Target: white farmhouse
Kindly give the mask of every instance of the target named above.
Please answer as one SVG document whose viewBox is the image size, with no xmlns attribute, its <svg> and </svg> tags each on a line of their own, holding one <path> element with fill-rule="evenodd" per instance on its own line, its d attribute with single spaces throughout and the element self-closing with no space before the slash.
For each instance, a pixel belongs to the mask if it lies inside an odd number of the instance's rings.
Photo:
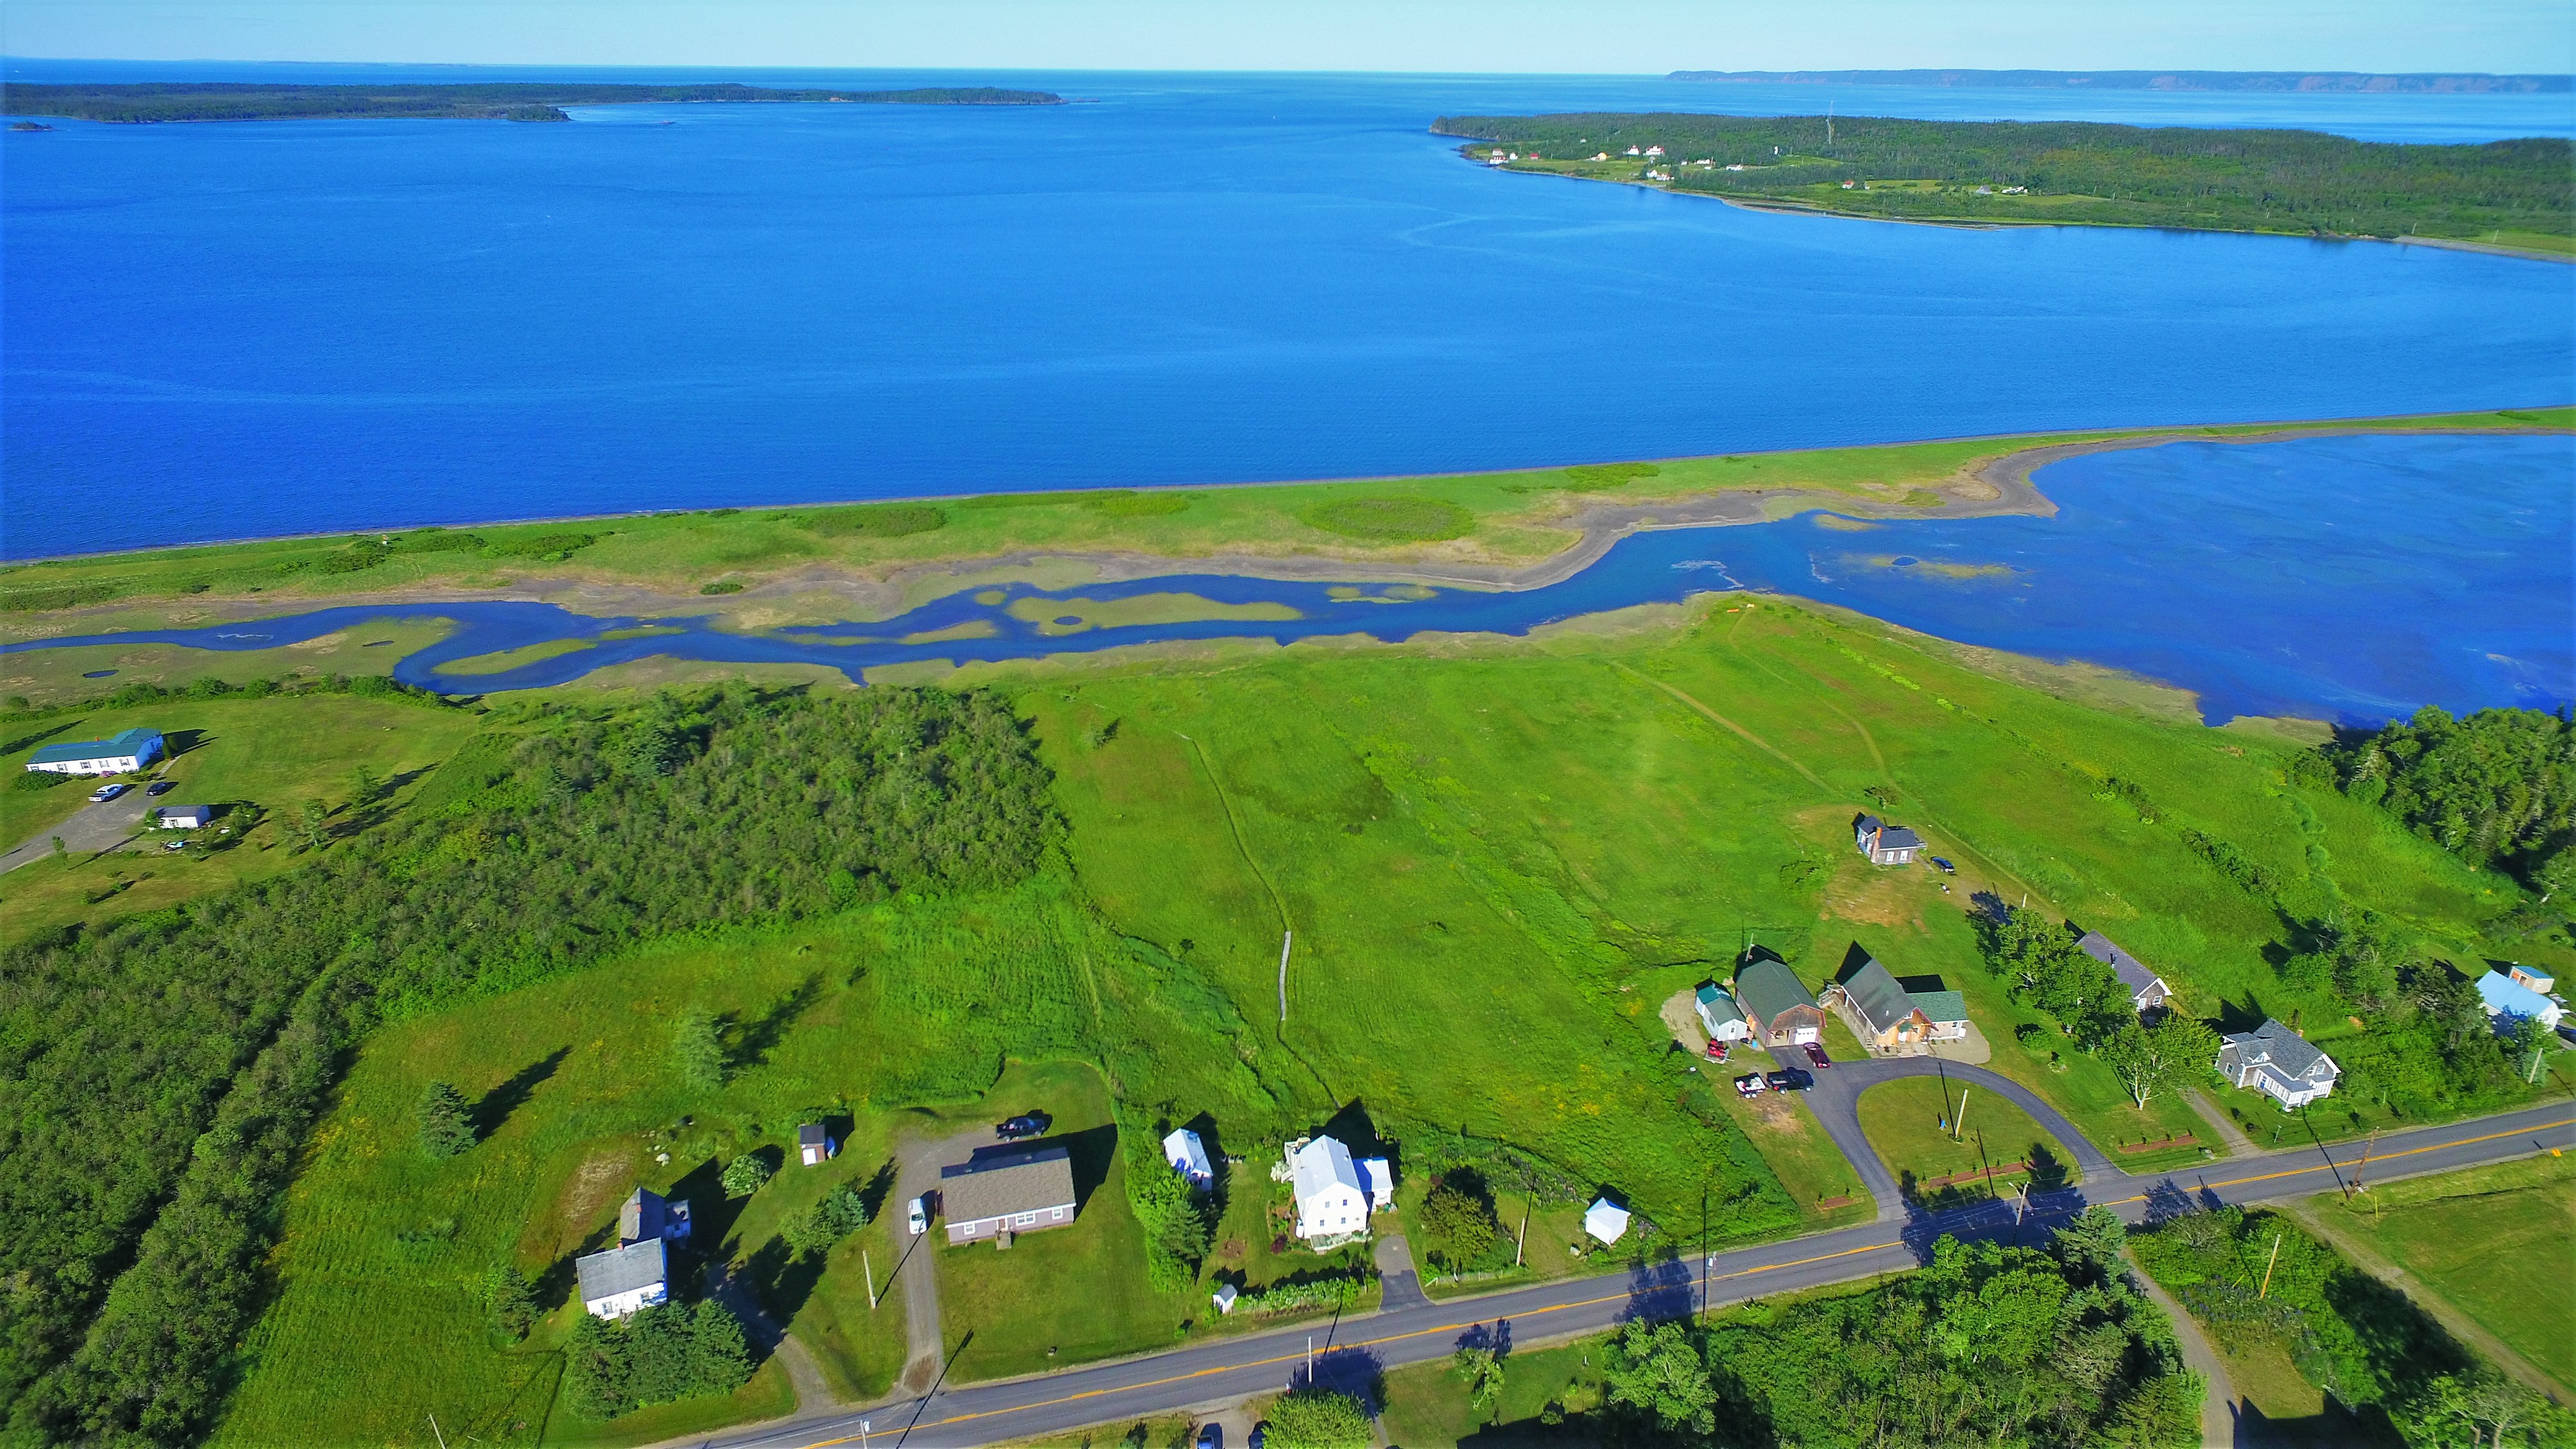
<svg viewBox="0 0 2576 1449">
<path fill-rule="evenodd" d="M 1331 1137 L 1318 1137 L 1291 1151 L 1288 1158 L 1297 1211 L 1297 1236 L 1312 1239 L 1363 1232 L 1368 1225 L 1370 1193 L 1345 1145 Z"/>
<path fill-rule="evenodd" d="M 576 1266 L 583 1306 L 589 1314 L 605 1319 L 623 1318 L 644 1308 L 668 1301 L 668 1263 L 664 1239 L 657 1236 L 577 1259 Z"/>
<path fill-rule="evenodd" d="M 39 748 L 30 755 L 25 768 L 30 771 L 75 775 L 98 775 L 136 772 L 167 754 L 164 738 L 158 731 L 132 727 L 106 739 L 50 745 Z"/>
<path fill-rule="evenodd" d="M 2214 1067 L 2234 1086 L 2252 1089 L 2274 1098 L 2285 1112 L 2329 1095 L 2340 1070 L 2333 1061 L 2292 1029 L 2269 1018 L 2255 1032 L 2225 1036 Z"/>
<path fill-rule="evenodd" d="M 1174 1130 L 1162 1140 L 1163 1153 L 1168 1164 L 1188 1181 L 1192 1188 L 1204 1190 L 1210 1187 L 1214 1180 L 1213 1166 L 1200 1137 L 1194 1131 L 1185 1128 Z"/>
</svg>

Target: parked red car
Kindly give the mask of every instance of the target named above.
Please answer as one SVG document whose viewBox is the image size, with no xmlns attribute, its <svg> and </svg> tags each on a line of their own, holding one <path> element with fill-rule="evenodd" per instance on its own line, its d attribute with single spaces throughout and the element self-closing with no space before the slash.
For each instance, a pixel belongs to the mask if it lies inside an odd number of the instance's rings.
<svg viewBox="0 0 2576 1449">
<path fill-rule="evenodd" d="M 1728 1058 L 1730 1048 L 1724 1043 L 1712 1040 L 1705 1044 L 1705 1056 L 1710 1062 L 1723 1064 Z"/>
<path fill-rule="evenodd" d="M 1806 1056 L 1818 1069 L 1830 1068 L 1832 1063 L 1828 1055 L 1821 1045 L 1816 1043 L 1807 1043 L 1802 1045 Z"/>
</svg>

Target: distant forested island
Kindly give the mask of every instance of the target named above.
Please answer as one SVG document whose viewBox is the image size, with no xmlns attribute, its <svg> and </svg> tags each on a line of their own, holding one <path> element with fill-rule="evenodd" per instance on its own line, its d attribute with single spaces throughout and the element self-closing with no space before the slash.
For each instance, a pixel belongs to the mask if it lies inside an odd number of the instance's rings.
<svg viewBox="0 0 2576 1449">
<path fill-rule="evenodd" d="M 1684 113 L 1442 117 L 1432 131 L 1494 145 L 1465 147 L 1471 158 L 1515 169 L 1646 184 L 1763 204 L 1889 219 L 1990 224 L 2093 224 L 2358 237 L 2452 239 L 2558 254 L 2576 251 L 2576 152 L 2564 137 L 2446 145 L 2363 142 L 2313 131 L 2139 127 L 2077 122 L 1956 122 L 1867 117 L 1742 117 Z"/>
<path fill-rule="evenodd" d="M 2422 93 L 2563 93 L 2571 90 L 2571 76 L 2542 74 L 2168 71 L 2097 71 L 1915 69 L 1907 70 L 1747 71 L 1680 70 L 1668 76 L 1681 81 L 1766 84 L 1824 84 L 1982 88 L 2069 88 L 2112 90 Z"/>
<path fill-rule="evenodd" d="M 825 102 L 946 105 L 1054 105 L 1064 101 L 1054 93 L 984 87 L 862 91 L 769 88 L 730 83 L 690 85 L 496 83 L 345 85 L 240 83 L 142 83 L 133 85 L 0 85 L 0 114 L 53 116 L 116 123 L 136 123 L 288 119 L 430 118 L 568 121 L 561 106 L 642 103 L 726 103 Z"/>
</svg>

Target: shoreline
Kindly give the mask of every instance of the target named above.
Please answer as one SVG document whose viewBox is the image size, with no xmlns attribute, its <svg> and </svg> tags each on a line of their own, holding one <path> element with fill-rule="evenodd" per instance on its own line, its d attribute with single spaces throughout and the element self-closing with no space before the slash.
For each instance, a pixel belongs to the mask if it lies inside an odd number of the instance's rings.
<svg viewBox="0 0 2576 1449">
<path fill-rule="evenodd" d="M 1620 541 L 1636 533 L 1768 523 L 1818 510 L 1867 521 L 2055 515 L 2058 506 L 2034 482 L 2038 469 L 2075 457 L 2188 442 L 2255 444 L 2306 438 L 2432 433 L 2518 435 L 2563 435 L 2567 428 L 2517 424 L 2413 428 L 2409 422 L 2460 415 L 2259 426 L 2231 434 L 2181 428 L 2030 443 L 1967 465 L 1934 489 L 1938 507 L 1808 487 L 1727 489 L 1652 501 L 1596 500 L 1556 521 L 1575 536 L 1568 546 L 1526 564 L 1228 552 L 1169 554 L 1131 548 L 1032 548 L 904 562 L 873 572 L 839 561 L 816 561 L 721 596 L 576 577 L 475 588 L 426 583 L 375 591 L 263 598 L 190 596 L 191 626 L 249 622 L 342 607 L 414 607 L 453 603 L 540 603 L 590 617 L 697 618 L 716 630 L 754 635 L 776 628 L 870 624 L 968 590 L 1016 582 L 1048 590 L 1197 576 L 1298 583 L 1409 584 L 1474 592 L 1517 593 L 1563 583 L 1598 563 Z M 79 622 L 171 603 L 167 598 L 114 600 L 31 615 L 53 625 L 52 637 L 114 631 L 78 628 Z M 0 640 L 0 654 L 48 646 L 45 634 Z"/>
<path fill-rule="evenodd" d="M 2260 231 L 2137 223 L 2048 219 L 1901 217 L 1838 209 L 1802 200 L 1765 196 L 1731 196 L 1632 177 L 1609 177 L 1528 167 L 1515 163 L 1496 169 L 1466 154 L 1468 147 L 1459 147 L 1458 153 L 1482 170 L 1500 169 L 1509 174 L 1628 186 L 1673 195 L 1707 199 L 1758 213 L 1934 227 L 1955 230 L 2007 230 L 2040 227 L 2081 228 L 2099 230 L 2168 231 L 2199 235 L 2266 237 L 2275 239 L 2415 245 L 2501 257 L 2576 265 L 2576 251 L 2553 252 L 2464 239 L 2435 238 L 2411 235 L 2387 237 L 2308 232 Z"/>
</svg>

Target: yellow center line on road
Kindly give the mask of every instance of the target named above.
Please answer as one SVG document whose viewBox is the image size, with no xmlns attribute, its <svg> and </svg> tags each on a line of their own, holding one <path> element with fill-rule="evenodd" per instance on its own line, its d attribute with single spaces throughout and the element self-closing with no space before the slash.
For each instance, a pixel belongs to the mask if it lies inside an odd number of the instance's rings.
<svg viewBox="0 0 2576 1449">
<path fill-rule="evenodd" d="M 1296 1362 L 1307 1357 L 1301 1352 L 1230 1363 L 1132 1384 L 1081 1391 L 1022 1405 L 958 1414 L 913 1427 L 939 1427 L 1077 1403 L 1106 1396 L 1162 1387 L 1212 1376 Z M 1710 1283 L 1794 1268 L 1901 1246 L 1902 1238 L 1865 1244 L 1845 1250 L 1774 1264 L 1760 1265 L 1709 1278 Z M 2576 1116 L 2533 1126 L 2374 1155 L 2374 1160 L 2382 1161 L 2576 1125 Z M 1460 1332 L 1487 1320 L 1473 1318 L 1404 1333 L 1357 1341 L 1340 1347 L 1357 1350 L 1445 1333 Z M 1508 1316 L 1517 1321 L 1633 1298 L 1633 1292 L 1625 1292 L 1537 1308 Z M 2213 1188 L 2238 1186 L 2322 1171 L 2323 1166 L 2308 1166 L 2207 1184 Z M 801 1449 L 827 1449 L 858 1442 L 858 1435 L 808 1442 Z M 2143 1194 L 2100 1205 L 2111 1206 L 2147 1200 Z"/>
</svg>

